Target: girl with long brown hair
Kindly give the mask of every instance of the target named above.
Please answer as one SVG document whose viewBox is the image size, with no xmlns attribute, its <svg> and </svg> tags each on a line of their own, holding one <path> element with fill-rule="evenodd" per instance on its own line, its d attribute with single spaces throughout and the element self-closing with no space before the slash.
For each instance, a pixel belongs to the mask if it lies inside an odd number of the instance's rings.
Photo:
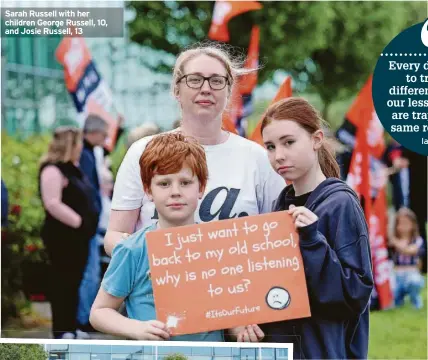
<svg viewBox="0 0 428 360">
<path fill-rule="evenodd" d="M 287 210 L 292 216 L 300 238 L 299 242 L 303 260 L 311 309 L 311 317 L 302 319 L 266 324 L 262 326 L 266 342 L 294 342 L 294 358 L 366 358 L 368 347 L 369 300 L 373 286 L 372 268 L 367 225 L 359 200 L 354 191 L 345 183 L 339 179 L 339 168 L 334 156 L 327 143 L 322 126 L 323 121 L 317 111 L 303 98 L 288 98 L 271 105 L 263 116 L 261 131 L 271 164 L 275 171 L 291 184 L 285 187 L 274 205 L 274 211 Z"/>
</svg>

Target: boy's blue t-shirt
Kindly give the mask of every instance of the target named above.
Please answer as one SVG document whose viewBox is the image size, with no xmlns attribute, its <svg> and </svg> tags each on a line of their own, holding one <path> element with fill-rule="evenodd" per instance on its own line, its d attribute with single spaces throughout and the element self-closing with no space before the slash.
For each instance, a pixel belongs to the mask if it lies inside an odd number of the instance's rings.
<svg viewBox="0 0 428 360">
<path fill-rule="evenodd" d="M 125 297 L 126 310 L 129 318 L 144 321 L 155 320 L 156 316 L 151 279 L 149 277 L 149 262 L 146 243 L 146 232 L 156 230 L 156 223 L 146 228 L 135 233 L 122 241 L 114 248 L 109 266 L 104 276 L 102 283 L 102 288 L 111 295 L 117 297 Z M 220 342 L 224 341 L 223 335 L 223 331 L 214 331 L 195 334 L 183 335 L 171 337 L 171 340 L 188 341 L 205 341 Z"/>
</svg>

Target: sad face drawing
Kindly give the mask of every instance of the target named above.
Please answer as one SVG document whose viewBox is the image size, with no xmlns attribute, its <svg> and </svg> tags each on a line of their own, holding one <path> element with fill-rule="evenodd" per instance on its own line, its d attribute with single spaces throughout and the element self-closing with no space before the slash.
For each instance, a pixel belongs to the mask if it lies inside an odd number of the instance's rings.
<svg viewBox="0 0 428 360">
<path fill-rule="evenodd" d="M 285 289 L 281 287 L 272 287 L 269 291 L 266 296 L 266 302 L 270 308 L 274 309 L 275 310 L 280 310 L 284 309 L 289 306 L 291 298 L 289 292 Z"/>
</svg>

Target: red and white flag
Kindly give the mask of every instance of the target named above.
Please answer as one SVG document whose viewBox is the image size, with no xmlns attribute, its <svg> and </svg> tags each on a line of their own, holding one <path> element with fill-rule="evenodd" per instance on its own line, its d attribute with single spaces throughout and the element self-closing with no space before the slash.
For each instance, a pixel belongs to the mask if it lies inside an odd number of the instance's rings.
<svg viewBox="0 0 428 360">
<path fill-rule="evenodd" d="M 113 116 L 114 105 L 111 91 L 108 85 L 102 78 L 93 61 L 89 50 L 83 38 L 79 37 L 64 37 L 56 49 L 56 57 L 58 61 L 64 68 L 64 79 L 66 87 L 72 98 L 78 114 L 77 121 L 82 128 L 85 120 L 89 114 L 96 114 L 105 120 L 108 125 L 108 134 L 104 147 L 111 152 L 114 148 L 117 136 L 118 126 L 115 116 Z"/>
<path fill-rule="evenodd" d="M 211 26 L 208 35 L 209 38 L 217 41 L 228 42 L 230 38 L 228 28 L 228 22 L 234 17 L 243 13 L 250 11 L 258 10 L 262 8 L 262 6 L 259 2 L 255 1 L 216 1 L 213 12 L 213 16 Z"/>
</svg>

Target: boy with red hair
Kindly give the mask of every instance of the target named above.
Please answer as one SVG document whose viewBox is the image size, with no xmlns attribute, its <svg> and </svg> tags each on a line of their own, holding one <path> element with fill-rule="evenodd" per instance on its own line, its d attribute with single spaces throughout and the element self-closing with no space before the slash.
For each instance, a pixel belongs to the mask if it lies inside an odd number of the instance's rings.
<svg viewBox="0 0 428 360">
<path fill-rule="evenodd" d="M 170 340 L 170 334 L 165 324 L 156 320 L 153 291 L 149 274 L 149 262 L 145 240 L 147 232 L 159 229 L 194 224 L 194 213 L 205 189 L 208 173 L 204 149 L 195 141 L 179 133 L 168 133 L 154 137 L 148 144 L 139 161 L 141 176 L 145 192 L 156 208 L 159 218 L 158 223 L 145 228 L 124 239 L 114 248 L 111 261 L 105 275 L 100 289 L 91 311 L 90 321 L 94 328 L 103 332 L 138 340 Z M 194 341 L 223 341 L 222 330 L 197 334 L 177 336 L 173 340 Z M 117 311 L 125 300 L 128 318 Z"/>
<path fill-rule="evenodd" d="M 156 135 L 148 144 L 139 161 L 140 167 L 140 174 L 145 192 L 156 208 L 159 219 L 158 223 L 147 227 L 122 240 L 114 249 L 111 261 L 105 275 L 100 289 L 91 311 L 90 321 L 93 327 L 102 332 L 138 340 L 166 340 L 171 339 L 167 326 L 156 319 L 153 291 L 150 278 L 149 263 L 145 239 L 147 232 L 162 228 L 168 228 L 194 224 L 194 213 L 205 189 L 208 177 L 208 171 L 204 149 L 197 141 L 178 132 Z M 230 335 L 240 341 L 260 341 L 264 335 L 258 325 L 250 325 L 230 329 Z M 191 341 L 224 341 L 223 330 L 179 336 L 174 336 L 171 340 Z M 117 311 L 125 300 L 128 318 Z"/>
</svg>

